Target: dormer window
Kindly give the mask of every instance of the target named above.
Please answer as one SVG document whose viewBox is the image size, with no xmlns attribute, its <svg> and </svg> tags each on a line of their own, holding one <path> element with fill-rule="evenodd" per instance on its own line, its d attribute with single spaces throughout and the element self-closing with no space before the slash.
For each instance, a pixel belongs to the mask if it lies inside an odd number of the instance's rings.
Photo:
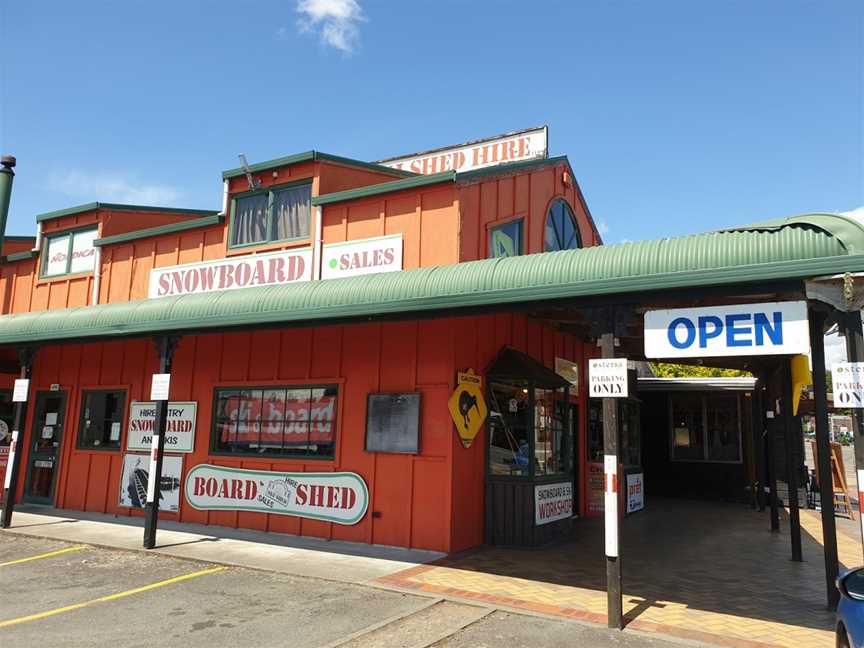
<svg viewBox="0 0 864 648">
<path fill-rule="evenodd" d="M 95 264 L 95 249 L 94 242 L 98 234 L 97 228 L 80 230 L 47 236 L 43 245 L 41 277 L 54 277 L 63 275 L 93 272 Z"/>
<path fill-rule="evenodd" d="M 309 238 L 311 217 L 311 182 L 271 188 L 237 195 L 233 200 L 229 240 L 229 247 L 238 247 L 303 239 Z"/>
</svg>

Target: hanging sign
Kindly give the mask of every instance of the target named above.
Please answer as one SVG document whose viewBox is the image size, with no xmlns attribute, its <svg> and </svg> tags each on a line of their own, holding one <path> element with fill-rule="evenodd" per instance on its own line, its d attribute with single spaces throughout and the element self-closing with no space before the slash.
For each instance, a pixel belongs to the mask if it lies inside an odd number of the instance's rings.
<svg viewBox="0 0 864 648">
<path fill-rule="evenodd" d="M 152 471 L 151 457 L 146 454 L 130 454 L 125 455 L 121 474 L 119 498 L 118 505 L 123 507 L 138 508 L 144 508 L 148 500 L 149 484 L 149 476 Z M 159 489 L 159 510 L 178 512 L 182 469 L 182 457 L 176 456 L 163 456 L 162 473 Z M 150 495 L 155 498 L 155 492 Z"/>
<path fill-rule="evenodd" d="M 846 362 L 834 364 L 832 370 L 833 404 L 837 408 L 864 408 L 864 362 Z"/>
<path fill-rule="evenodd" d="M 151 298 L 237 289 L 258 286 L 285 284 L 311 280 L 312 260 L 312 247 L 265 254 L 246 255 L 200 263 L 194 263 L 156 268 L 150 270 L 148 297 Z"/>
<path fill-rule="evenodd" d="M 548 153 L 548 127 L 543 127 L 507 133 L 489 138 L 467 142 L 463 144 L 436 149 L 401 157 L 391 158 L 379 161 L 381 165 L 426 175 L 449 171 L 463 172 L 505 163 L 547 157 Z"/>
<path fill-rule="evenodd" d="M 194 439 L 196 426 L 197 402 L 168 402 L 164 447 L 164 452 L 173 452 L 188 453 L 194 451 Z M 156 402 L 133 402 L 130 407 L 127 444 L 127 451 L 146 451 L 150 449 L 152 441 L 152 436 L 155 428 Z M 119 426 L 117 431 L 119 439 Z"/>
<path fill-rule="evenodd" d="M 557 374 L 566 380 L 576 389 L 578 389 L 578 383 L 579 369 L 578 364 L 575 363 L 560 357 L 555 357 L 555 373 Z"/>
<path fill-rule="evenodd" d="M 329 279 L 397 271 L 402 270 L 402 259 L 403 243 L 402 234 L 322 245 L 322 254 L 321 279 Z"/>
<path fill-rule="evenodd" d="M 457 372 L 457 386 L 448 401 L 448 407 L 461 442 L 465 448 L 469 448 L 482 427 L 488 413 L 482 388 L 482 378 L 470 369 L 466 372 Z"/>
<path fill-rule="evenodd" d="M 563 482 L 559 483 L 535 485 L 535 525 L 539 526 L 559 520 L 571 518 L 573 509 L 572 482 Z"/>
<path fill-rule="evenodd" d="M 809 331 L 806 301 L 795 301 L 650 311 L 645 313 L 644 334 L 645 356 L 649 358 L 665 358 L 809 354 Z"/>
<path fill-rule="evenodd" d="M 16 379 L 14 382 L 12 402 L 26 402 L 28 394 L 30 381 L 27 379 Z"/>
<path fill-rule="evenodd" d="M 352 472 L 317 473 L 307 472 L 293 473 L 242 469 L 200 464 L 191 469 L 186 477 L 184 491 L 187 502 L 196 510 L 216 510 L 249 511 L 294 516 L 348 525 L 357 524 L 364 516 L 368 507 L 368 489 L 362 477 Z"/>
<path fill-rule="evenodd" d="M 626 474 L 627 497 L 626 504 L 626 513 L 632 513 L 644 509 L 644 500 L 643 473 Z"/>
<path fill-rule="evenodd" d="M 626 358 L 608 358 L 604 359 L 589 359 L 589 397 L 598 397 L 625 398 L 629 396 L 628 373 L 628 363 Z"/>
</svg>

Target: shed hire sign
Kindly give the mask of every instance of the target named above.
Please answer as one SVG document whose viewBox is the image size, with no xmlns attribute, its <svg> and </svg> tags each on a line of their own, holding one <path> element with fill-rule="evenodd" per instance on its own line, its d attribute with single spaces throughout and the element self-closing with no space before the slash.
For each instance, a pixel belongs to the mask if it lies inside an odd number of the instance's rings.
<svg viewBox="0 0 864 648">
<path fill-rule="evenodd" d="M 148 297 L 151 298 L 236 289 L 258 286 L 284 284 L 311 280 L 312 272 L 312 248 L 304 248 L 297 250 L 282 251 L 274 253 L 249 255 L 206 262 L 155 268 L 150 271 Z"/>
<path fill-rule="evenodd" d="M 194 439 L 196 423 L 197 402 L 168 402 L 167 407 L 167 416 L 164 446 L 165 452 L 192 452 L 194 448 Z M 156 404 L 152 402 L 133 402 L 130 407 L 130 412 L 127 443 L 127 449 L 131 451 L 150 451 L 153 432 L 155 426 Z"/>
<path fill-rule="evenodd" d="M 184 488 L 186 500 L 196 510 L 225 510 L 248 511 L 295 516 L 347 525 L 357 524 L 364 516 L 368 507 L 368 489 L 361 476 L 348 472 L 320 473 L 293 473 L 251 470 L 200 464 L 191 469 L 187 475 Z"/>
<path fill-rule="evenodd" d="M 463 172 L 499 164 L 548 157 L 548 128 L 543 126 L 538 128 L 508 133 L 498 136 L 400 157 L 378 161 L 381 165 L 426 175 L 449 171 Z"/>
<path fill-rule="evenodd" d="M 778 355 L 808 354 L 809 350 L 809 333 L 806 302 L 796 301 L 650 311 L 646 312 L 644 338 L 646 358 L 659 358 Z"/>
</svg>

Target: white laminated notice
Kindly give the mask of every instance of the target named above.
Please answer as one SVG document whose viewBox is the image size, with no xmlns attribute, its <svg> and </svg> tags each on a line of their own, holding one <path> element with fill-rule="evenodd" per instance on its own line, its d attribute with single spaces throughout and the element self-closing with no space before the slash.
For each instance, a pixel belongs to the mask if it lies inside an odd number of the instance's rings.
<svg viewBox="0 0 864 648">
<path fill-rule="evenodd" d="M 617 557 L 619 552 L 618 533 L 619 518 L 618 513 L 618 492 L 617 455 L 604 455 L 604 494 L 605 554 L 610 557 Z"/>
<path fill-rule="evenodd" d="M 4 482 L 4 490 L 9 490 L 11 483 L 11 477 L 14 464 L 18 438 L 20 433 L 16 430 L 12 432 Z"/>
<path fill-rule="evenodd" d="M 169 400 L 170 382 L 171 374 L 152 374 L 150 400 L 155 401 L 163 400 L 165 401 Z"/>
<path fill-rule="evenodd" d="M 859 512 L 864 512 L 864 470 L 857 470 L 857 479 L 859 495 Z M 864 515 L 862 515 L 861 518 L 862 533 L 864 533 Z M 10 466 L 11 464 L 11 455 L 10 457 Z"/>
<path fill-rule="evenodd" d="M 155 477 L 158 451 L 159 435 L 153 435 L 151 449 L 150 466 L 148 474 L 147 491 L 147 503 L 152 503 L 155 501 L 156 493 L 156 481 Z"/>
</svg>

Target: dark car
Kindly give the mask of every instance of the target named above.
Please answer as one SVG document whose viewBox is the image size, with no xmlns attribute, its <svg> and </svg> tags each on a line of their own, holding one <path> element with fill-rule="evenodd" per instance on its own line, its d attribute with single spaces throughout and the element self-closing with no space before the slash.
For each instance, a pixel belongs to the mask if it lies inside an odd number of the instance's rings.
<svg viewBox="0 0 864 648">
<path fill-rule="evenodd" d="M 836 641 L 837 648 L 864 648 L 864 568 L 856 568 L 843 573 L 837 578 L 837 587 L 840 593 L 840 601 L 837 608 Z"/>
</svg>

